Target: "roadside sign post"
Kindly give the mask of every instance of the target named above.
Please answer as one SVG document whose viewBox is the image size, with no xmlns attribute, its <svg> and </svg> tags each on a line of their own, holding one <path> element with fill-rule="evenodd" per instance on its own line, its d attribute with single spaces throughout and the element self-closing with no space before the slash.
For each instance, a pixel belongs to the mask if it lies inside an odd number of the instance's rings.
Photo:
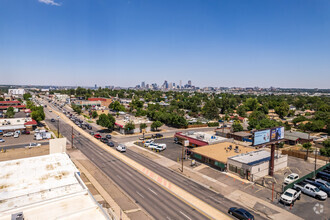
<svg viewBox="0 0 330 220">
<path fill-rule="evenodd" d="M 57 116 L 58 122 L 58 132 L 57 130 L 58 134 L 58 139 L 59 137 L 59 133 L 60 135 L 59 130 L 59 116 Z"/>
</svg>

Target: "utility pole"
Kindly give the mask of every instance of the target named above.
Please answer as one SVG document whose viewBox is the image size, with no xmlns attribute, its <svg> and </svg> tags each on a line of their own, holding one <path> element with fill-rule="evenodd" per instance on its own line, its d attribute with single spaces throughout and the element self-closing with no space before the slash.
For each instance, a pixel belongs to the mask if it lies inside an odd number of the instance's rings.
<svg viewBox="0 0 330 220">
<path fill-rule="evenodd" d="M 315 151 L 314 155 L 315 153 L 315 158 L 314 171 L 314 179 L 316 176 L 316 172 L 317 164 L 316 166 L 317 158 L 317 147 L 316 147 Z"/>
<path fill-rule="evenodd" d="M 183 143 L 182 150 L 182 155 L 181 159 L 182 163 L 182 167 L 181 172 L 183 172 L 183 161 L 184 157 L 183 159 L 184 151 L 184 147 L 185 147 Z"/>
</svg>

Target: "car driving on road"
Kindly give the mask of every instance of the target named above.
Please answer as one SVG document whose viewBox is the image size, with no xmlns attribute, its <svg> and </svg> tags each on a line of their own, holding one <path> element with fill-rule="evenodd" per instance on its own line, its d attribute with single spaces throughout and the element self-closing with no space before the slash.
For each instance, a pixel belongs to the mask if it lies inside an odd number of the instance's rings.
<svg viewBox="0 0 330 220">
<path fill-rule="evenodd" d="M 244 209 L 243 208 L 239 208 L 233 207 L 228 210 L 228 213 L 237 218 L 241 220 L 254 220 L 254 216 L 250 213 Z"/>
<path fill-rule="evenodd" d="M 121 152 L 126 152 L 126 146 L 122 144 L 120 144 L 116 147 L 116 151 L 117 150 Z"/>
</svg>

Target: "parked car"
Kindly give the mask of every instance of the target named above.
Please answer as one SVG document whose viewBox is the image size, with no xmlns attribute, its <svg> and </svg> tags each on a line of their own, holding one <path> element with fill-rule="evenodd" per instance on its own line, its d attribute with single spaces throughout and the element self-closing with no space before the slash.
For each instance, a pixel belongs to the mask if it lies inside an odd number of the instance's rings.
<svg viewBox="0 0 330 220">
<path fill-rule="evenodd" d="M 108 142 L 107 145 L 111 147 L 114 147 L 115 146 L 113 142 Z"/>
<path fill-rule="evenodd" d="M 153 135 L 152 134 L 152 138 L 162 138 L 163 136 L 163 134 L 158 133 Z"/>
<path fill-rule="evenodd" d="M 324 180 L 320 179 L 316 179 L 315 182 L 322 184 L 326 187 L 330 189 L 330 183 Z"/>
<path fill-rule="evenodd" d="M 90 135 L 94 135 L 94 131 L 93 133 L 91 130 Z"/>
<path fill-rule="evenodd" d="M 49 111 L 50 112 L 52 112 L 51 108 Z"/>
<path fill-rule="evenodd" d="M 319 189 L 317 187 L 305 182 L 300 182 L 295 184 L 294 185 L 294 189 L 298 190 L 300 189 L 303 193 L 311 196 L 317 199 L 320 199 L 325 200 L 327 198 L 327 194 Z"/>
<path fill-rule="evenodd" d="M 106 136 L 107 139 L 111 139 L 113 137 L 109 134 L 107 135 Z"/>
<path fill-rule="evenodd" d="M 101 142 L 105 143 L 106 144 L 110 141 L 106 138 L 101 138 L 101 140 L 100 138 Z"/>
<path fill-rule="evenodd" d="M 144 145 L 147 147 L 152 143 L 154 143 L 154 140 L 152 139 L 150 140 L 145 141 Z"/>
<path fill-rule="evenodd" d="M 325 192 L 325 194 L 326 192 L 329 198 L 330 195 L 330 189 L 323 185 L 323 184 L 316 182 L 315 181 L 315 180 L 308 178 L 303 181 L 305 182 L 315 186 L 319 189 Z"/>
<path fill-rule="evenodd" d="M 4 133 L 3 136 L 4 137 L 10 137 L 14 135 L 14 133 L 12 132 L 6 132 L 8 133 Z"/>
<path fill-rule="evenodd" d="M 42 145 L 39 143 L 31 143 L 24 148 L 27 148 L 39 147 Z"/>
<path fill-rule="evenodd" d="M 92 126 L 88 124 L 87 126 L 89 130 L 92 130 Z"/>
<path fill-rule="evenodd" d="M 0 143 L 6 142 L 5 141 L 5 140 L 1 138 L 0 139 Z"/>
<path fill-rule="evenodd" d="M 288 189 L 282 194 L 280 198 L 280 202 L 285 203 L 283 204 L 289 205 L 293 204 L 296 200 L 300 200 L 301 192 L 300 190 L 295 190 L 290 188 Z"/>
<path fill-rule="evenodd" d="M 120 144 L 116 147 L 116 151 L 117 150 L 121 152 L 126 152 L 126 146 L 122 144 Z"/>
<path fill-rule="evenodd" d="M 30 134 L 30 131 L 22 130 L 22 134 L 26 134 L 26 135 Z"/>
<path fill-rule="evenodd" d="M 16 138 L 18 138 L 19 137 L 19 133 L 17 133 L 15 132 L 13 137 Z"/>
<path fill-rule="evenodd" d="M 316 177 L 324 180 L 328 182 L 330 182 L 330 174 L 328 174 L 324 172 L 318 172 L 316 176 Z"/>
<path fill-rule="evenodd" d="M 95 134 L 94 137 L 98 139 L 101 139 L 103 137 L 99 134 Z"/>
<path fill-rule="evenodd" d="M 291 173 L 291 174 L 287 176 L 284 180 L 284 184 L 288 185 L 289 184 L 299 179 L 299 175 L 295 173 Z"/>
<path fill-rule="evenodd" d="M 55 119 L 53 118 L 52 117 L 51 122 L 55 122 Z"/>
<path fill-rule="evenodd" d="M 233 207 L 228 210 L 228 212 L 229 214 L 234 216 L 235 217 L 241 220 L 254 220 L 254 216 L 246 210 L 242 208 L 239 208 Z"/>
</svg>

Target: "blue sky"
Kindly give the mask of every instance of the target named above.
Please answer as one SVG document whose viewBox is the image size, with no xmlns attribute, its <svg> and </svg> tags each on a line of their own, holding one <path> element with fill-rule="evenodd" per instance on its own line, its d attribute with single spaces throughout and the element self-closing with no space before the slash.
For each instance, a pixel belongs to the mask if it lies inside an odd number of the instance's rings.
<svg viewBox="0 0 330 220">
<path fill-rule="evenodd" d="M 0 84 L 83 85 L 83 86 L 104 85 L 134 86 L 142 81 L 161 84 L 165 79 L 172 82 L 192 80 L 193 84 L 199 86 L 237 86 L 326 88 L 330 88 L 330 0 L 169 0 L 0 0 Z"/>
</svg>

